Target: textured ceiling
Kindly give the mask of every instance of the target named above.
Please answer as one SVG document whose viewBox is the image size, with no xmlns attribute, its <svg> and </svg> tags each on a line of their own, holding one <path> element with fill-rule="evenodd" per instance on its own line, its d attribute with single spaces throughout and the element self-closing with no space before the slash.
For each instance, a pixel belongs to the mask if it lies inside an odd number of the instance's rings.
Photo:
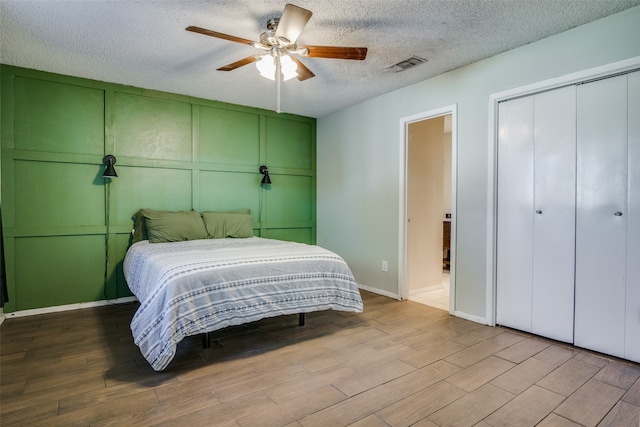
<svg viewBox="0 0 640 427">
<path fill-rule="evenodd" d="M 0 62 L 12 65 L 274 110 L 276 97 L 276 83 L 260 76 L 253 64 L 229 72 L 215 71 L 219 67 L 261 51 L 248 46 L 185 31 L 185 26 L 194 25 L 257 41 L 269 18 L 280 16 L 286 2 L 270 0 L 153 1 L 20 1 L 0 0 Z M 316 117 L 485 58 L 535 41 L 640 4 L 640 0 L 294 0 L 294 4 L 311 10 L 314 14 L 298 40 L 299 45 L 365 46 L 369 48 L 366 61 L 307 58 L 302 60 L 317 76 L 302 82 L 295 79 L 283 83 L 281 109 L 286 112 Z M 394 72 L 389 66 L 412 55 L 426 58 L 428 62 L 402 72 Z"/>
</svg>

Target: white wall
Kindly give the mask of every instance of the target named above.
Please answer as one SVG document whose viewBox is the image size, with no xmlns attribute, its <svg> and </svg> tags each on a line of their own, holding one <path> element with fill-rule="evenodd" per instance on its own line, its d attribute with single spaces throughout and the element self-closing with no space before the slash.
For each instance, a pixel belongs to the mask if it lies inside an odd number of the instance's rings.
<svg viewBox="0 0 640 427">
<path fill-rule="evenodd" d="M 456 283 L 455 307 L 457 312 L 482 319 L 485 315 L 486 282 L 488 141 L 488 115 L 490 94 L 640 55 L 640 6 L 623 12 L 470 65 L 325 116 L 318 120 L 317 153 L 317 243 L 343 256 L 350 266 L 359 284 L 390 296 L 398 295 L 399 129 L 400 118 L 454 104 L 458 106 L 457 212 Z M 381 259 L 389 262 L 388 274 L 381 271 Z"/>
</svg>

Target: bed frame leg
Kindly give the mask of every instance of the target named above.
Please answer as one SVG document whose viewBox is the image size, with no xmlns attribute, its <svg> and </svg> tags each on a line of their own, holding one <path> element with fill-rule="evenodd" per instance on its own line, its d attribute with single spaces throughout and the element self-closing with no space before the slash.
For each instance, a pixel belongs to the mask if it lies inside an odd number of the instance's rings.
<svg viewBox="0 0 640 427">
<path fill-rule="evenodd" d="M 209 349 L 210 347 L 210 339 L 208 331 L 203 334 L 203 348 L 205 349 Z"/>
<path fill-rule="evenodd" d="M 305 324 L 305 313 L 299 313 L 299 326 L 304 326 Z"/>
</svg>

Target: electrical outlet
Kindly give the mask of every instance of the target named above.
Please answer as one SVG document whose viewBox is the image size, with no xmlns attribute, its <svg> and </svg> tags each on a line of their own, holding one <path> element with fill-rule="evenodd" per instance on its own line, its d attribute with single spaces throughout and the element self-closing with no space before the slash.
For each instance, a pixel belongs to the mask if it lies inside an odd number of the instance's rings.
<svg viewBox="0 0 640 427">
<path fill-rule="evenodd" d="M 388 265 L 387 261 L 384 261 L 383 259 L 382 264 L 382 271 L 384 272 L 388 272 Z"/>
</svg>

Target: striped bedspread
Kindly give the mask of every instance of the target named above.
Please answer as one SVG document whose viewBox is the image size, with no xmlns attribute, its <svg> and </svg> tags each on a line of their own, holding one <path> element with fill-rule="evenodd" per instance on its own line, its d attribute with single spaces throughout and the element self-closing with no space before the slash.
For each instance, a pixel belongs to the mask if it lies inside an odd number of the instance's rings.
<svg viewBox="0 0 640 427">
<path fill-rule="evenodd" d="M 344 311 L 361 312 L 363 308 L 361 297 L 351 271 L 343 259 L 334 253 L 318 246 L 253 237 L 244 239 L 214 239 L 152 244 L 145 240 L 134 244 L 129 248 L 124 261 L 124 275 L 129 287 L 141 304 L 131 323 L 133 336 L 143 355 L 155 370 L 164 370 L 174 356 L 177 344 L 186 336 L 217 330 L 229 326 L 242 324 L 268 317 L 331 309 Z"/>
</svg>

